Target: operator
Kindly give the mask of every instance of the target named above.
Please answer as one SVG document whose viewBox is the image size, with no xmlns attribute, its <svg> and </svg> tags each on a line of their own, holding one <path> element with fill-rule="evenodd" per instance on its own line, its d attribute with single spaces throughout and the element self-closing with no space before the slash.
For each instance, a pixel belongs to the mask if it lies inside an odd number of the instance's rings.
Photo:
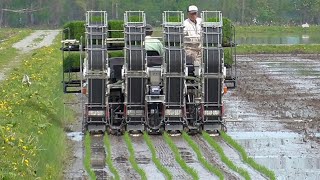
<svg viewBox="0 0 320 180">
<path fill-rule="evenodd" d="M 184 43 L 185 49 L 187 57 L 187 64 L 190 58 L 194 66 L 200 66 L 202 56 L 201 49 L 201 23 L 202 19 L 198 17 L 198 8 L 194 5 L 192 5 L 187 8 L 188 17 L 184 22 L 184 36 L 185 34 Z"/>
<path fill-rule="evenodd" d="M 184 22 L 184 32 L 186 36 L 199 37 L 200 39 L 201 29 L 201 18 L 198 17 L 198 8 L 194 5 L 190 5 L 192 6 L 189 6 L 187 11 L 188 15 L 188 17 Z"/>
<path fill-rule="evenodd" d="M 149 24 L 147 24 L 146 27 L 146 32 L 145 43 L 145 47 L 146 51 L 154 51 L 158 52 L 159 55 L 162 56 L 164 55 L 164 49 L 163 45 L 160 40 L 152 38 L 151 36 L 153 33 L 153 29 L 151 25 Z"/>
</svg>

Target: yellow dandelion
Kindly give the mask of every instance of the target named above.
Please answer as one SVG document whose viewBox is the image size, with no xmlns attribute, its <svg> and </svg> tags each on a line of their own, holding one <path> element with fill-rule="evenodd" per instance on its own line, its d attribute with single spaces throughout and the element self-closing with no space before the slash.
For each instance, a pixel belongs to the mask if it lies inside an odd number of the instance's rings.
<svg viewBox="0 0 320 180">
<path fill-rule="evenodd" d="M 22 150 L 27 150 L 27 147 L 25 146 L 21 147 L 24 149 Z"/>
</svg>

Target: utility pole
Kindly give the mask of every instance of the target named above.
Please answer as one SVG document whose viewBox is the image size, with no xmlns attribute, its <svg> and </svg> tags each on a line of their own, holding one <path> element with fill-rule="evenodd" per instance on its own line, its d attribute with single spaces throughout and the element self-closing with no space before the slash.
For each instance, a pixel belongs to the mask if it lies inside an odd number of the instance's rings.
<svg viewBox="0 0 320 180">
<path fill-rule="evenodd" d="M 116 19 L 118 19 L 118 2 L 116 2 Z"/>
<path fill-rule="evenodd" d="M 241 19 L 241 23 L 244 24 L 244 18 L 245 4 L 245 0 L 242 0 L 242 12 Z"/>
</svg>

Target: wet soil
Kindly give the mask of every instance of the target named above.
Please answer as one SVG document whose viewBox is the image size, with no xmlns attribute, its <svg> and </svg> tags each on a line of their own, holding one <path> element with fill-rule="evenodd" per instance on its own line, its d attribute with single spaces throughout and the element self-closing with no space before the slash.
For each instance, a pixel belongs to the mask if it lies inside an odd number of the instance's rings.
<svg viewBox="0 0 320 180">
<path fill-rule="evenodd" d="M 124 141 L 122 136 L 109 136 L 110 139 L 112 156 L 113 163 L 115 167 L 119 172 L 120 176 L 120 178 L 125 180 L 140 179 L 140 177 L 138 173 L 133 169 L 128 159 L 129 155 L 129 153 L 126 145 Z"/>
<path fill-rule="evenodd" d="M 147 171 L 147 178 L 150 179 L 164 180 L 165 178 L 162 173 L 158 170 L 156 166 L 151 159 L 152 157 L 151 153 L 147 145 L 142 136 L 137 136 L 139 137 L 131 137 L 135 153 L 136 160 L 140 168 L 141 167 L 146 173 Z"/>
<path fill-rule="evenodd" d="M 198 145 L 202 153 L 206 160 L 214 166 L 218 168 L 224 173 L 225 179 L 231 180 L 235 180 L 242 179 L 242 177 L 238 174 L 230 169 L 222 162 L 220 157 L 218 153 L 216 153 L 214 149 L 212 149 L 208 143 L 200 136 L 202 135 L 196 135 L 192 137 L 193 139 Z"/>
<path fill-rule="evenodd" d="M 213 174 L 203 167 L 201 163 L 199 162 L 195 153 L 192 149 L 193 148 L 189 147 L 188 143 L 184 141 L 184 139 L 180 136 L 174 136 L 176 137 L 171 137 L 175 144 L 178 148 L 182 159 L 184 159 L 188 166 L 194 169 L 198 172 L 199 178 L 204 180 L 207 179 L 218 179 L 218 177 Z"/>
<path fill-rule="evenodd" d="M 319 167 L 320 157 L 319 133 L 320 97 L 320 59 L 316 56 L 285 56 L 252 55 L 238 57 L 239 81 L 237 89 L 230 91 L 225 98 L 227 127 L 230 135 L 246 148 L 248 154 L 262 164 L 275 171 L 277 179 L 320 179 L 320 171 Z"/>
<path fill-rule="evenodd" d="M 163 165 L 171 171 L 173 175 L 173 178 L 176 179 L 190 180 L 193 178 L 185 172 L 176 161 L 172 152 L 169 146 L 167 145 L 162 136 L 151 136 L 151 138 L 156 149 L 157 155 Z"/>
</svg>

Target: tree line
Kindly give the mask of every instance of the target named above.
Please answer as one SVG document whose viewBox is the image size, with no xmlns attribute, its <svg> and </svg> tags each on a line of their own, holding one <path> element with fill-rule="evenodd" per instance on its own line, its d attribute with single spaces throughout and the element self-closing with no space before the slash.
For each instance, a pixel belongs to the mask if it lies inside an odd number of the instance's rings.
<svg viewBox="0 0 320 180">
<path fill-rule="evenodd" d="M 107 10 L 110 19 L 123 19 L 123 13 L 127 10 L 142 10 L 146 12 L 148 23 L 155 25 L 160 25 L 162 20 L 162 12 L 166 10 L 180 10 L 185 12 L 189 4 L 194 4 L 198 6 L 200 10 L 218 10 L 222 11 L 224 16 L 229 18 L 238 24 L 279 25 L 287 24 L 290 25 L 300 25 L 304 23 L 315 24 L 320 24 L 320 0 L 53 0 L 0 0 L 0 27 L 30 27 L 34 26 L 51 27 L 59 27 L 66 22 L 74 20 L 81 20 L 85 19 L 84 13 L 88 10 Z"/>
</svg>

